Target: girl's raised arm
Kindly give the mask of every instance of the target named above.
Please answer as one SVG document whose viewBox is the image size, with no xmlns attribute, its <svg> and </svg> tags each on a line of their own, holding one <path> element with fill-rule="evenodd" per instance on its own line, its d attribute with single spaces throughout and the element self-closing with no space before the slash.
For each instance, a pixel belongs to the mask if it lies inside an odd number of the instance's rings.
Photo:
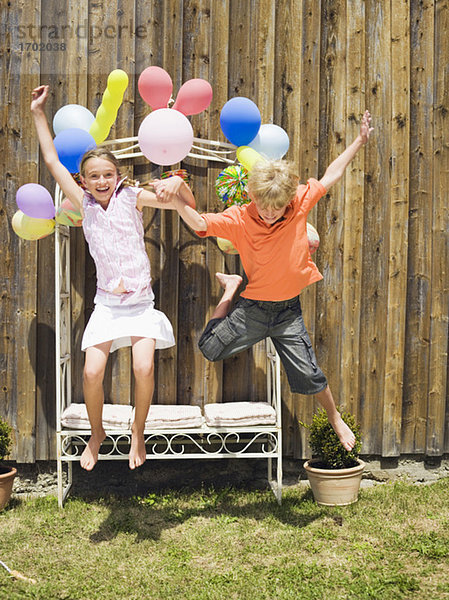
<svg viewBox="0 0 449 600">
<path fill-rule="evenodd" d="M 66 197 L 82 211 L 82 207 L 83 191 L 77 184 L 68 170 L 60 161 L 55 147 L 53 141 L 45 114 L 44 109 L 48 96 L 49 86 L 43 85 L 33 89 L 32 96 L 31 109 L 37 133 L 42 154 L 46 165 L 54 178 L 61 188 Z"/>
</svg>

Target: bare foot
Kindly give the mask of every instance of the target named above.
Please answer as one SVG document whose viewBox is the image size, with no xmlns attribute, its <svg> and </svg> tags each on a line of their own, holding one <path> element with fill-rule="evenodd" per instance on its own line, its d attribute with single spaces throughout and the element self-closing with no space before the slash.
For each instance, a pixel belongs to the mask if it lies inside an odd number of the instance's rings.
<svg viewBox="0 0 449 600">
<path fill-rule="evenodd" d="M 236 292 L 242 281 L 242 276 L 235 274 L 226 274 L 217 272 L 216 277 L 221 287 L 225 290 L 233 295 Z"/>
<path fill-rule="evenodd" d="M 145 445 L 144 436 L 143 432 L 139 433 L 133 430 L 132 433 L 131 446 L 129 456 L 129 468 L 133 470 L 138 467 L 139 467 L 145 462 L 146 458 L 146 450 Z"/>
<path fill-rule="evenodd" d="M 356 439 L 354 434 L 345 422 L 344 422 L 339 413 L 337 413 L 334 421 L 330 419 L 329 420 L 340 441 L 343 446 L 347 451 L 351 451 L 355 444 Z"/>
<path fill-rule="evenodd" d="M 102 431 L 96 434 L 92 434 L 89 440 L 87 445 L 82 454 L 80 461 L 81 467 L 90 472 L 94 467 L 98 460 L 98 455 L 101 444 L 104 440 L 106 435 L 103 429 Z"/>
</svg>

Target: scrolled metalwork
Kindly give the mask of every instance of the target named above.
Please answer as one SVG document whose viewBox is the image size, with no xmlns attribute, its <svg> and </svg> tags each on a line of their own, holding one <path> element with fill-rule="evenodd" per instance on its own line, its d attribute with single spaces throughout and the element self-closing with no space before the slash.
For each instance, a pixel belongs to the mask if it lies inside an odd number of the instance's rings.
<svg viewBox="0 0 449 600">
<path fill-rule="evenodd" d="M 276 455 L 278 448 L 278 437 L 276 433 L 271 431 L 247 432 L 230 431 L 224 432 L 215 431 L 192 433 L 179 432 L 162 433 L 158 432 L 145 434 L 145 441 L 147 457 L 186 456 L 197 453 L 206 457 L 211 457 L 223 455 L 242 456 L 246 454 L 256 454 L 260 456 L 271 456 Z M 100 458 L 109 457 L 128 457 L 131 440 L 131 434 L 125 433 L 115 433 L 108 432 L 100 450 Z M 79 459 L 88 442 L 88 436 L 69 433 L 61 436 L 61 450 L 62 458 Z"/>
</svg>

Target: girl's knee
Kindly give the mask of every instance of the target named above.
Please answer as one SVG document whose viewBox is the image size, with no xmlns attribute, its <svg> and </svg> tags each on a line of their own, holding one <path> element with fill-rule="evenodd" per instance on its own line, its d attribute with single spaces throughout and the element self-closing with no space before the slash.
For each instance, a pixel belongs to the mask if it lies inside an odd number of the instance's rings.
<svg viewBox="0 0 449 600">
<path fill-rule="evenodd" d="M 93 365 L 89 365 L 85 364 L 83 372 L 83 381 L 86 383 L 100 383 L 103 381 L 105 369 L 103 368 L 99 368 Z"/>
<path fill-rule="evenodd" d="M 148 361 L 146 362 L 134 362 L 133 367 L 133 372 L 136 379 L 152 377 L 154 376 L 154 361 Z"/>
</svg>

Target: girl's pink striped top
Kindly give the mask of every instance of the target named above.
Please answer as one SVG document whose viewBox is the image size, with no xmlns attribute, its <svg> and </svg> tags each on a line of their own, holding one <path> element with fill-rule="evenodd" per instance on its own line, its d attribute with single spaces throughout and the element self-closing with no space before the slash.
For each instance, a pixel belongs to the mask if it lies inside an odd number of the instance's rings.
<svg viewBox="0 0 449 600">
<path fill-rule="evenodd" d="M 97 276 L 97 300 L 110 304 L 136 303 L 145 300 L 153 300 L 154 296 L 151 287 L 151 275 L 149 259 L 145 249 L 143 219 L 142 213 L 136 207 L 138 187 L 122 186 L 123 179 L 117 186 L 105 211 L 87 190 L 84 194 L 83 205 L 84 212 L 83 225 L 84 234 L 89 246 L 90 253 L 95 263 Z M 127 292 L 118 295 L 112 293 L 122 282 Z"/>
</svg>

